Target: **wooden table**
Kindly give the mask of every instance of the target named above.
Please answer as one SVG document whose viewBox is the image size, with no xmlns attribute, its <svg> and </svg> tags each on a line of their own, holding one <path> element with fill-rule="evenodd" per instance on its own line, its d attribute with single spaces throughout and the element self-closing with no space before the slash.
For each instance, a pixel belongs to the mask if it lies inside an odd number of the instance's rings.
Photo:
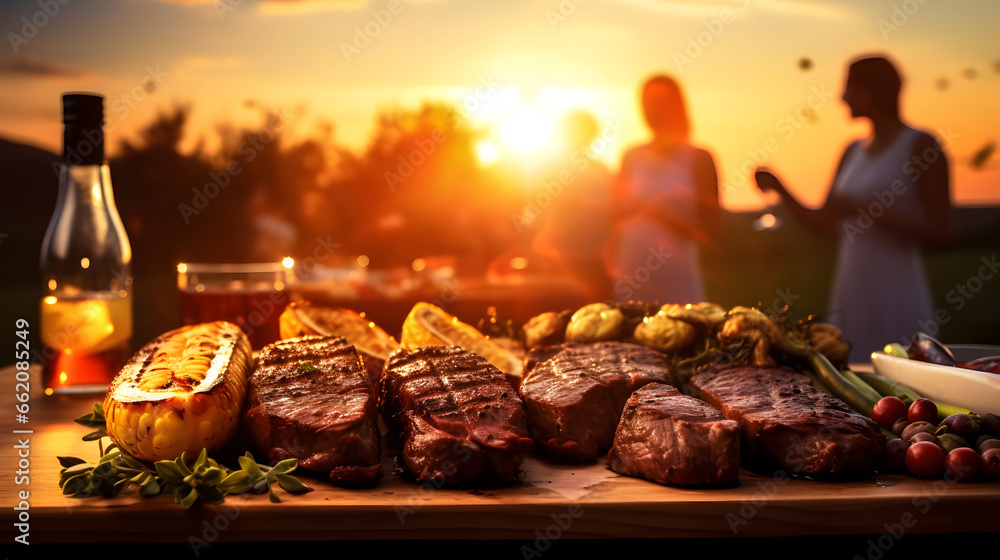
<svg viewBox="0 0 1000 560">
<path fill-rule="evenodd" d="M 17 517 L 20 491 L 28 491 L 29 540 L 32 544 L 149 541 L 180 543 L 197 553 L 200 543 L 333 540 L 517 539 L 531 551 L 581 539 L 619 539 L 706 538 L 733 541 L 732 537 L 778 537 L 804 535 L 871 535 L 857 545 L 897 542 L 896 532 L 904 536 L 937 533 L 983 534 L 1000 531 L 1000 483 L 951 483 L 884 474 L 862 482 L 815 482 L 741 472 L 738 487 L 721 489 L 677 489 L 618 475 L 606 469 L 604 463 L 581 466 L 554 465 L 532 456 L 523 463 L 524 478 L 508 486 L 455 489 L 419 485 L 393 474 L 392 457 L 385 457 L 385 476 L 375 488 L 360 490 L 338 489 L 318 479 L 305 479 L 315 491 L 295 496 L 277 490 L 283 502 L 271 504 L 265 495 L 230 495 L 223 506 L 200 506 L 185 511 L 168 496 L 142 498 L 133 491 L 113 499 L 64 497 L 57 486 L 58 454 L 97 460 L 97 443 L 80 441 L 88 429 L 71 422 L 74 417 L 87 412 L 98 397 L 46 397 L 38 392 L 39 383 L 33 383 L 28 424 L 16 424 L 12 389 L 0 394 L 0 410 L 4 410 L 4 441 L 0 449 L 0 462 L 6 471 L 0 483 L 0 503 Z M 27 438 L 29 484 L 15 484 L 20 440 Z M 13 390 L 13 368 L 7 367 L 2 372 Z M 5 523 L 6 543 L 12 543 L 11 524 Z M 13 430 L 31 430 L 31 434 L 16 434 Z"/>
</svg>

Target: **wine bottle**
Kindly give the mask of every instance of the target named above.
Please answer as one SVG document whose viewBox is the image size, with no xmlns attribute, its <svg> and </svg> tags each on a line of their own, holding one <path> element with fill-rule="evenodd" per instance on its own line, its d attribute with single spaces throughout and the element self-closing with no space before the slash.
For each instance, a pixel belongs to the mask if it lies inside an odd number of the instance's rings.
<svg viewBox="0 0 1000 560">
<path fill-rule="evenodd" d="M 57 203 L 41 247 L 43 295 L 40 305 L 40 327 L 42 343 L 43 386 L 46 394 L 69 392 L 103 392 L 129 356 L 133 324 L 132 307 L 131 246 L 115 204 L 109 168 L 105 161 L 103 122 L 103 97 L 91 94 L 69 93 L 62 96 L 64 129 L 63 154 Z"/>
</svg>

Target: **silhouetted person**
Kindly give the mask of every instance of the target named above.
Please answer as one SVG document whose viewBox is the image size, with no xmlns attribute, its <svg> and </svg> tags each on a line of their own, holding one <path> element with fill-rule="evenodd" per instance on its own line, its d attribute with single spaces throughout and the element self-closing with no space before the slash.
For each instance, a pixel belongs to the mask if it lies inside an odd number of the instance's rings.
<svg viewBox="0 0 1000 560">
<path fill-rule="evenodd" d="M 660 75 L 650 79 L 642 86 L 641 97 L 642 112 L 653 136 L 650 142 L 630 149 L 624 154 L 614 193 L 614 209 L 618 220 L 609 253 L 609 265 L 614 282 L 614 297 L 619 300 L 631 299 L 664 303 L 697 303 L 706 299 L 699 259 L 699 244 L 712 242 L 716 238 L 720 211 L 716 167 L 710 153 L 689 143 L 690 125 L 683 96 L 678 85 L 672 78 Z"/>
<path fill-rule="evenodd" d="M 929 330 L 933 326 L 934 312 L 930 288 L 924 271 L 921 250 L 922 245 L 945 245 L 951 240 L 953 228 L 947 156 L 931 134 L 908 126 L 900 118 L 899 97 L 902 81 L 895 67 L 885 57 L 860 58 L 850 64 L 843 95 L 852 117 L 868 119 L 872 128 L 868 137 L 851 142 L 843 154 L 824 205 L 815 209 L 804 207 L 771 172 L 761 169 L 755 174 L 759 189 L 777 191 L 792 213 L 819 233 L 838 230 L 839 244 L 828 321 L 839 327 L 853 345 L 851 361 L 866 361 L 871 352 L 889 343 L 909 339 L 917 330 Z"/>
<path fill-rule="evenodd" d="M 549 174 L 545 187 L 552 191 L 551 205 L 541 211 L 543 226 L 533 242 L 533 249 L 543 256 L 551 258 L 563 264 L 572 275 L 584 285 L 589 299 L 597 302 L 611 296 L 611 286 L 602 255 L 610 233 L 612 224 L 610 210 L 613 178 L 609 170 L 591 152 L 591 146 L 600 133 L 598 122 L 588 112 L 574 111 L 564 116 L 559 130 L 562 142 L 562 152 Z"/>
</svg>

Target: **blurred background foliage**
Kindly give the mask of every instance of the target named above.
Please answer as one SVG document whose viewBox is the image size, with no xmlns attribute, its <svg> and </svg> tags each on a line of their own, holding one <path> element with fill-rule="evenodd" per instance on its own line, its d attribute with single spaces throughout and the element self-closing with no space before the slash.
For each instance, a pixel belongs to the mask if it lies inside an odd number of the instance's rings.
<svg viewBox="0 0 1000 560">
<path fill-rule="evenodd" d="M 221 147 L 210 152 L 203 144 L 186 154 L 179 149 L 191 108 L 179 105 L 150 122 L 136 139 L 122 142 L 110 163 L 117 205 L 132 243 L 135 282 L 136 346 L 178 323 L 175 265 L 180 262 L 251 262 L 315 256 L 318 247 L 334 244 L 342 257 L 366 255 L 374 268 L 409 267 L 415 259 L 440 255 L 455 259 L 461 274 L 484 275 L 498 258 L 527 253 L 540 223 L 514 225 L 532 199 L 525 185 L 558 169 L 558 162 L 528 178 L 523 169 L 501 163 L 485 168 L 477 162 L 475 147 L 480 134 L 464 120 L 456 106 L 427 102 L 415 108 L 382 111 L 366 148 L 356 154 L 335 142 L 333 125 L 326 125 L 309 138 L 291 139 L 279 114 L 260 108 L 260 126 L 248 128 L 220 125 Z M 758 232 L 752 225 L 762 213 L 758 212 L 724 212 L 722 241 L 702 253 L 709 298 L 725 306 L 758 304 L 775 310 L 789 302 L 798 313 L 822 315 L 826 308 L 836 243 L 835 237 L 815 237 L 776 210 L 779 227 Z M 58 179 L 52 168 L 58 155 L 0 139 L 0 161 L 6 180 L 7 205 L 0 255 L 3 264 L 2 303 L 12 317 L 25 317 L 37 324 L 40 287 L 37 252 L 56 201 Z M 1000 251 L 1000 213 L 996 207 L 958 207 L 959 239 L 951 248 L 927 253 L 926 264 L 939 307 L 948 315 L 938 334 L 946 341 L 1000 344 L 1000 277 L 985 281 L 960 310 L 951 296 Z M 527 273 L 558 274 L 559 268 L 534 255 Z"/>
</svg>

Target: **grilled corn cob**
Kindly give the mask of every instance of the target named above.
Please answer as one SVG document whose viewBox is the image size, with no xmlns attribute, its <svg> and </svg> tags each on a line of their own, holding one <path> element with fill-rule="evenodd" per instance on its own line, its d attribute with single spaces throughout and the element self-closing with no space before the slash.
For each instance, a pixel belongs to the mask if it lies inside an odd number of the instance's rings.
<svg viewBox="0 0 1000 560">
<path fill-rule="evenodd" d="M 118 374 L 108 389 L 104 404 L 108 432 L 112 440 L 124 451 L 143 461 L 173 460 L 185 452 L 194 457 L 204 448 L 213 451 L 223 445 L 235 431 L 247 390 L 248 376 L 252 360 L 250 344 L 245 334 L 235 324 L 219 321 L 182 327 L 163 334 L 141 348 Z"/>
</svg>

